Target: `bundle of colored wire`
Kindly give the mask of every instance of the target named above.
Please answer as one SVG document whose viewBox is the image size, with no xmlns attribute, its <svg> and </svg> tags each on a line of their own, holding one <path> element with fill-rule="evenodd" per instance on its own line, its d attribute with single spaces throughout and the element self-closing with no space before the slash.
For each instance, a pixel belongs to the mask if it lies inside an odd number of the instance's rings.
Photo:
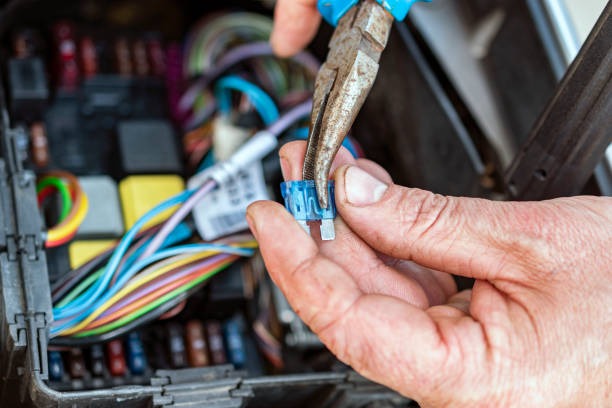
<svg viewBox="0 0 612 408">
<path fill-rule="evenodd" d="M 112 296 L 107 295 L 96 306 L 81 322 L 61 331 L 59 335 L 66 336 L 83 337 L 102 334 L 126 324 L 160 306 L 208 279 L 228 266 L 241 256 L 250 256 L 256 243 L 252 240 L 234 243 L 229 246 L 209 244 L 199 244 L 198 252 L 190 252 L 168 257 L 163 260 L 141 270 L 128 279 L 123 279 L 120 290 L 114 292 Z M 56 323 L 61 325 L 66 322 L 60 321 Z"/>
<path fill-rule="evenodd" d="M 56 190 L 60 193 L 62 204 L 61 211 L 58 224 L 47 230 L 46 247 L 55 247 L 66 243 L 72 239 L 86 216 L 88 208 L 88 201 L 87 197 L 82 190 L 76 177 L 69 173 L 61 171 L 54 171 L 45 174 L 37 183 L 38 205 L 42 205 L 46 197 Z"/>
<path fill-rule="evenodd" d="M 240 76 L 256 82 L 267 93 L 278 101 L 290 92 L 301 91 L 312 91 L 314 81 L 319 65 L 318 61 L 305 51 L 290 59 L 283 60 L 276 57 L 268 42 L 273 23 L 269 17 L 253 13 L 239 13 L 215 14 L 205 18 L 191 30 L 186 40 L 183 65 L 185 80 L 196 78 L 195 82 L 180 99 L 178 105 L 173 105 L 172 109 L 177 112 L 177 117 L 187 116 L 181 121 L 186 130 L 195 128 L 206 122 L 218 108 L 223 111 L 228 105 L 219 106 L 218 92 L 214 96 L 209 87 L 211 83 L 227 70 L 242 62 Z M 265 116 L 266 108 L 257 110 Z M 249 95 L 251 103 L 256 101 Z"/>
<path fill-rule="evenodd" d="M 199 79 L 184 93 L 179 102 L 177 109 L 182 112 L 188 111 L 205 89 L 209 86 L 211 82 L 233 66 L 243 61 L 258 57 L 267 57 L 274 56 L 274 52 L 269 42 L 255 42 L 237 46 L 233 48 L 220 58 L 217 64 L 212 68 L 203 73 L 203 76 Z M 306 74 L 312 78 L 316 77 L 320 64 L 312 55 L 305 51 L 302 51 L 291 58 L 291 61 L 304 68 Z"/>
<path fill-rule="evenodd" d="M 241 43 L 268 40 L 272 30 L 272 22 L 270 18 L 256 13 L 241 12 L 226 14 L 203 19 L 189 34 L 186 43 L 185 62 L 186 76 L 197 76 L 209 70 L 214 66 L 216 61 L 229 46 Z"/>
<path fill-rule="evenodd" d="M 54 307 L 53 311 L 55 319 L 62 319 L 68 316 L 79 314 L 95 303 L 107 288 L 122 259 L 135 237 L 145 224 L 160 213 L 171 208 L 175 205 L 183 202 L 194 192 L 187 190 L 176 195 L 159 204 L 144 215 L 136 222 L 124 236 L 113 252 L 100 277 L 91 287 L 72 302 L 64 307 Z"/>
<path fill-rule="evenodd" d="M 156 279 L 162 275 L 166 277 L 164 288 L 155 293 L 166 296 L 166 288 L 177 288 L 175 284 L 185 266 L 192 262 L 207 259 L 216 254 L 230 254 L 222 256 L 224 262 L 212 264 L 213 268 L 207 263 L 198 264 L 199 268 L 189 273 L 196 273 L 188 279 L 180 280 L 182 289 L 186 290 L 191 287 L 192 279 L 200 278 L 202 273 L 217 272 L 227 266 L 239 256 L 248 256 L 252 255 L 255 243 L 251 241 L 228 245 L 206 244 L 206 243 L 177 246 L 156 252 L 153 256 L 148 257 L 141 261 L 137 261 L 124 272 L 122 272 L 116 284 L 112 286 L 95 302 L 89 307 L 79 312 L 59 314 L 55 313 L 56 320 L 51 330 L 52 336 L 61 335 L 70 335 L 87 328 L 92 321 L 115 303 L 131 293 L 142 285 Z M 104 273 L 103 268 L 77 286 L 58 303 L 53 310 L 65 310 L 87 291 Z M 141 306 L 149 307 L 156 298 L 149 296 Z M 173 271 L 170 275 L 163 275 L 168 271 Z M 181 292 L 173 292 L 172 298 Z M 132 297 L 132 302 L 140 299 Z M 166 265 L 163 261 L 170 261 Z"/>
<path fill-rule="evenodd" d="M 71 290 L 85 278 L 92 274 L 92 272 L 101 268 L 108 260 L 119 243 L 118 241 L 112 247 L 101 253 L 82 265 L 63 275 L 63 277 L 51 284 L 52 296 L 52 301 L 56 304 Z M 161 223 L 138 233 L 135 238 L 140 242 L 145 240 L 144 238 L 160 229 Z"/>
</svg>

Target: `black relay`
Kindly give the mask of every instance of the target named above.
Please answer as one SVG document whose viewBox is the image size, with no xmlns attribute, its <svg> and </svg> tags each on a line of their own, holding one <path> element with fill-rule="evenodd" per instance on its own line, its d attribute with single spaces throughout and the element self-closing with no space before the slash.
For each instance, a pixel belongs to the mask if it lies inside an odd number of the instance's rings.
<svg viewBox="0 0 612 408">
<path fill-rule="evenodd" d="M 8 61 L 8 70 L 10 90 L 10 101 L 12 114 L 14 119 L 24 120 L 28 121 L 37 120 L 41 118 L 49 96 L 49 91 L 44 63 L 39 57 L 31 57 L 29 58 L 14 58 Z"/>
<path fill-rule="evenodd" d="M 123 171 L 128 174 L 181 173 L 182 167 L 173 128 L 167 121 L 150 119 L 130 120 L 120 122 L 117 128 L 118 140 Z"/>
</svg>

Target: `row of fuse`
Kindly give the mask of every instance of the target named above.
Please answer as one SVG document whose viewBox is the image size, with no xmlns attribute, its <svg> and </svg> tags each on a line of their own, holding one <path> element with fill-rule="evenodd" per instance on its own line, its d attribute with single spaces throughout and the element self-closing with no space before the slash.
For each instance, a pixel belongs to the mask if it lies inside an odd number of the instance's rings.
<svg viewBox="0 0 612 408">
<path fill-rule="evenodd" d="M 77 36 L 77 31 L 72 23 L 62 21 L 55 24 L 52 31 L 54 45 L 55 65 L 57 84 L 60 88 L 71 89 L 77 87 L 81 77 L 92 77 L 105 70 L 100 68 L 101 60 L 110 59 L 114 61 L 116 71 L 120 76 L 128 77 L 133 75 L 140 76 L 153 76 L 162 77 L 165 72 L 165 54 L 160 39 L 154 34 L 131 40 L 121 35 L 113 40 L 111 54 L 105 49 L 109 47 L 104 40 L 88 35 Z M 21 55 L 19 46 L 15 46 L 17 55 Z"/>
<path fill-rule="evenodd" d="M 243 368 L 246 362 L 246 348 L 240 319 L 231 319 L 222 324 L 216 321 L 208 321 L 204 323 L 198 320 L 191 320 L 183 327 L 172 322 L 165 327 L 165 344 L 155 344 L 152 353 L 158 360 L 164 357 L 158 353 L 166 353 L 171 368 L 201 367 L 231 363 L 237 368 Z M 104 379 L 109 377 L 146 376 L 151 372 L 141 335 L 137 332 L 131 332 L 124 340 L 117 339 L 101 344 L 95 344 L 88 348 L 88 363 L 81 348 L 53 349 L 48 352 L 48 364 L 49 380 L 53 382 L 72 380 Z"/>
</svg>

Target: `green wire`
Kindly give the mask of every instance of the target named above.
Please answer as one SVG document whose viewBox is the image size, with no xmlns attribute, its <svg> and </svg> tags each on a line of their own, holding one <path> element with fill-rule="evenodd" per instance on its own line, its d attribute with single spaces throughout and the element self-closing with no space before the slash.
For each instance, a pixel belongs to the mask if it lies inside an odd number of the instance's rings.
<svg viewBox="0 0 612 408">
<path fill-rule="evenodd" d="M 70 192 L 66 183 L 61 178 L 49 176 L 44 178 L 37 184 L 36 188 L 37 194 L 41 191 L 46 187 L 51 186 L 55 187 L 59 192 L 61 196 L 62 202 L 62 207 L 59 222 L 63 221 L 67 217 L 71 210 L 72 206 L 72 200 Z"/>
<path fill-rule="evenodd" d="M 97 271 L 93 274 L 89 276 L 77 286 L 62 299 L 55 307 L 63 307 L 91 285 L 91 284 L 101 276 L 105 269 L 104 266 Z"/>
<path fill-rule="evenodd" d="M 124 325 L 156 308 L 182 293 L 192 288 L 230 266 L 234 262 L 229 262 L 228 264 L 221 266 L 198 278 L 170 292 L 141 308 L 111 323 L 101 326 L 100 327 L 73 335 L 73 337 L 86 337 L 88 336 L 102 334 Z"/>
</svg>

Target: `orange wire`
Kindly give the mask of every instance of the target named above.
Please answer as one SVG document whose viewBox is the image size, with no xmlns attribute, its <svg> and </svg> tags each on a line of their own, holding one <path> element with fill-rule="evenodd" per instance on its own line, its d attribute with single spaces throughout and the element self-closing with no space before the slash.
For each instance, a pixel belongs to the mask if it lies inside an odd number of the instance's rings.
<svg viewBox="0 0 612 408">
<path fill-rule="evenodd" d="M 83 331 L 93 329 L 122 317 L 127 314 L 131 313 L 154 300 L 192 280 L 197 278 L 222 264 L 226 263 L 228 260 L 221 260 L 203 269 L 199 269 L 188 275 L 141 298 L 119 310 L 116 311 L 106 316 L 93 321 L 89 325 L 82 329 Z"/>
<path fill-rule="evenodd" d="M 192 275 L 189 275 L 166 286 L 141 298 L 125 307 L 109 315 L 94 321 L 81 330 L 88 330 L 96 328 L 106 323 L 111 322 L 129 313 L 133 312 L 143 306 L 170 291 L 175 289 L 192 280 Z"/>
</svg>

